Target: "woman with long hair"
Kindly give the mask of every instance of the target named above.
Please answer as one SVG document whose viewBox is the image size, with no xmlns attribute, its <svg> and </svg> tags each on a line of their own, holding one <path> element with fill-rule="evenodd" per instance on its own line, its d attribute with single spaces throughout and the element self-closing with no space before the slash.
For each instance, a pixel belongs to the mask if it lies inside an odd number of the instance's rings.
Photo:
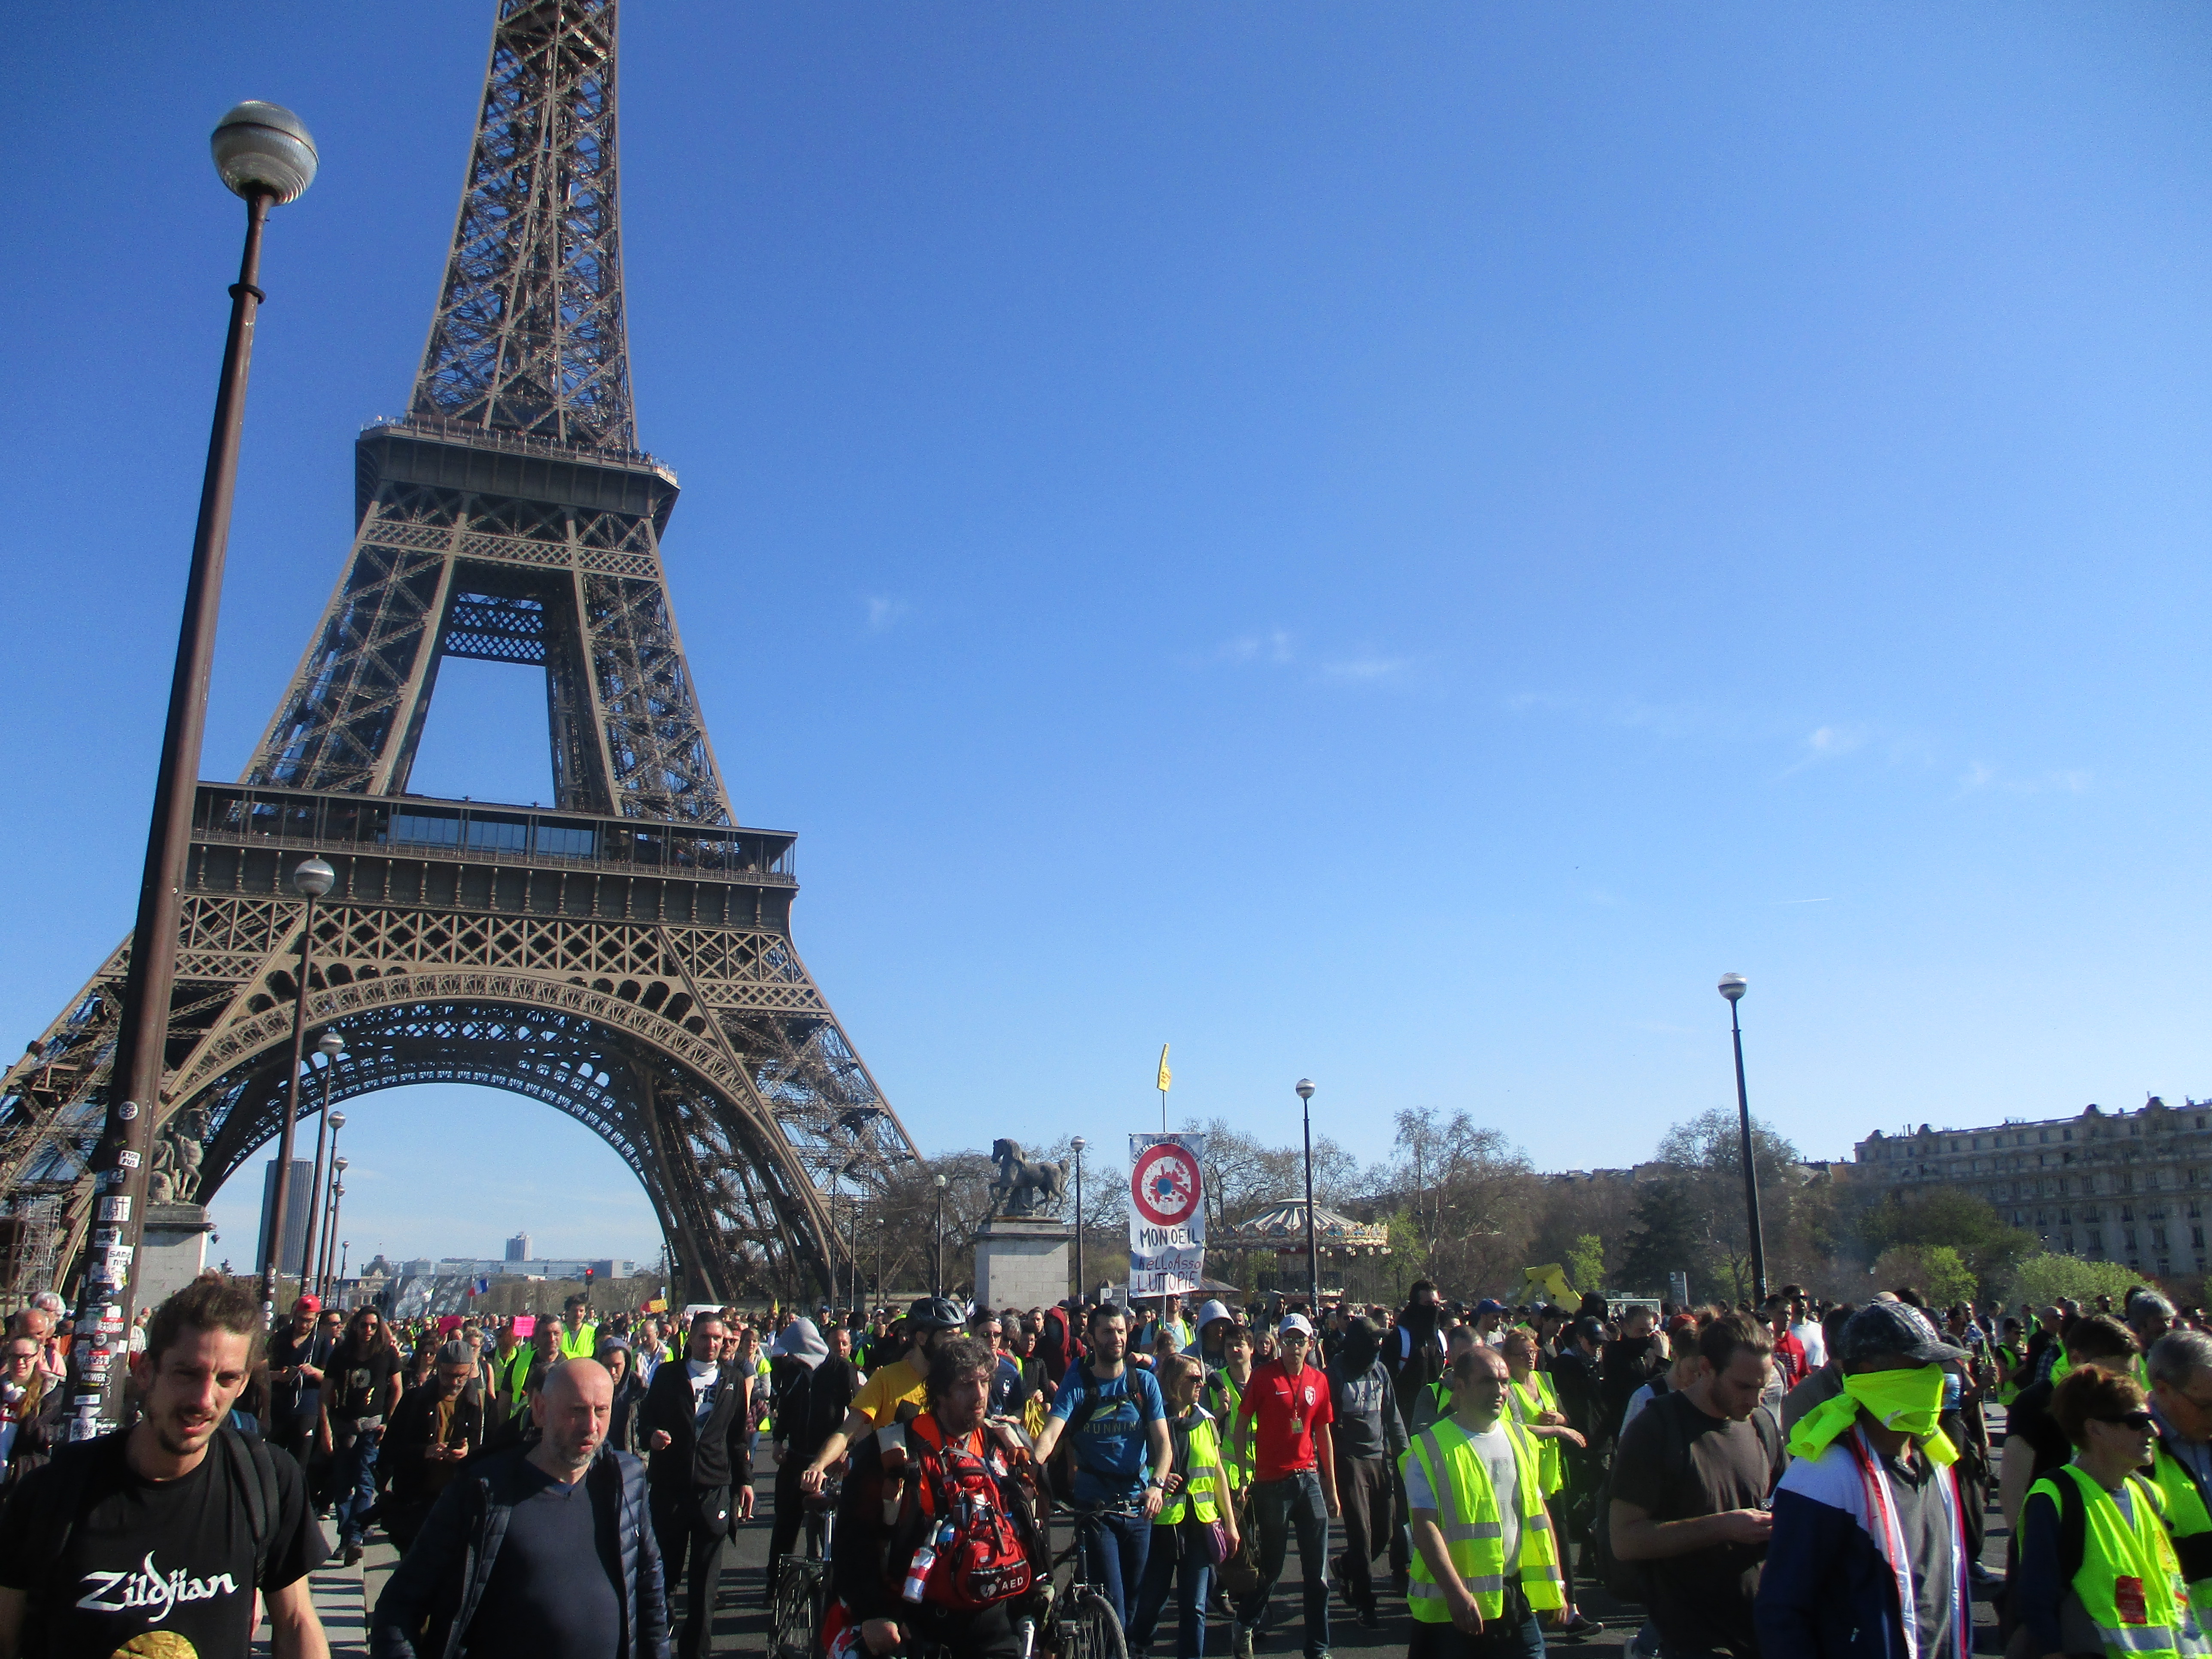
<svg viewBox="0 0 2212 1659">
<path fill-rule="evenodd" d="M 27 1472 L 47 1462 L 60 1430 L 66 1391 L 42 1366 L 43 1346 L 38 1338 L 26 1334 L 10 1338 L 5 1345 L 4 1364 L 0 1364 L 0 1462 L 5 1464 L 0 1484 L 11 1486 Z"/>
</svg>

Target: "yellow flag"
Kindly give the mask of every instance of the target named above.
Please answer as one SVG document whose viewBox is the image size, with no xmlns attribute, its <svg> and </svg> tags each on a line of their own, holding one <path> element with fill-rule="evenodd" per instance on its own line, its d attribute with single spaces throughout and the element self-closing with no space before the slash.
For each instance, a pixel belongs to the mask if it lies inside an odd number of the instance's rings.
<svg viewBox="0 0 2212 1659">
<path fill-rule="evenodd" d="M 1171 1079 L 1171 1075 L 1168 1061 L 1169 1045 L 1164 1043 L 1159 1062 L 1156 1086 L 1163 1094 L 1170 1090 Z"/>
</svg>

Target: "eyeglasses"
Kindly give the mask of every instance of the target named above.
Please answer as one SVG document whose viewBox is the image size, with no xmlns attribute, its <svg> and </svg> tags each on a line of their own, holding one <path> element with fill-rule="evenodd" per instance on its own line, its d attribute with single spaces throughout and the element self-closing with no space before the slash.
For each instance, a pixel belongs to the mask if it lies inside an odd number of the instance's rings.
<svg viewBox="0 0 2212 1659">
<path fill-rule="evenodd" d="M 2148 1410 L 2138 1410 L 2129 1413 L 2097 1417 L 2094 1420 L 2140 1431 L 2150 1430 L 2154 1425 L 2154 1419 Z"/>
</svg>

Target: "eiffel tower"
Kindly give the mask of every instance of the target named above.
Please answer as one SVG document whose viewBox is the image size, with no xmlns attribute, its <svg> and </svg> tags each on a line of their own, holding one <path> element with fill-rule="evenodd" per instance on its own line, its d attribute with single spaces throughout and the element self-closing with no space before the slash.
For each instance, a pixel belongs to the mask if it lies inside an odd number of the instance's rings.
<svg viewBox="0 0 2212 1659">
<path fill-rule="evenodd" d="M 280 1129 L 304 906 L 285 877 L 312 854 L 337 868 L 337 884 L 315 913 L 307 1020 L 342 1031 L 349 1051 L 332 1073 L 333 1102 L 407 1084 L 466 1082 L 515 1091 L 571 1115 L 611 1145 L 647 1189 L 690 1300 L 830 1285 L 848 1256 L 824 1190 L 844 1182 L 881 1190 L 915 1148 L 792 945 L 793 834 L 738 826 L 698 708 L 659 552 L 679 487 L 673 470 L 636 447 L 623 297 L 617 139 L 617 0 L 498 0 L 490 64 L 448 263 L 408 414 L 372 423 L 356 441 L 356 535 L 328 607 L 240 783 L 198 786 L 155 1143 L 168 1149 L 174 1197 L 205 1199 Z M 0 1084 L 0 1182 L 19 1257 L 66 1264 L 82 1250 L 129 944 L 125 940 Z M 451 657 L 543 666 L 555 798 L 550 810 L 424 798 L 406 787 L 442 660 Z"/>
</svg>

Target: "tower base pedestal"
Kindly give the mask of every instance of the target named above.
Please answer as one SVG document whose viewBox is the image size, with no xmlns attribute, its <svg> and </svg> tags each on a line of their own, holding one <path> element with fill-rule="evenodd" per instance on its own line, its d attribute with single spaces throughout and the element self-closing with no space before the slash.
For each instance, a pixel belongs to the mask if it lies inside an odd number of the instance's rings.
<svg viewBox="0 0 2212 1659">
<path fill-rule="evenodd" d="M 975 1299 L 978 1308 L 1027 1310 L 1033 1307 L 1048 1307 L 1065 1300 L 1069 1294 L 1072 1227 L 1058 1218 L 1000 1216 L 985 1220 L 975 1234 Z"/>
</svg>

